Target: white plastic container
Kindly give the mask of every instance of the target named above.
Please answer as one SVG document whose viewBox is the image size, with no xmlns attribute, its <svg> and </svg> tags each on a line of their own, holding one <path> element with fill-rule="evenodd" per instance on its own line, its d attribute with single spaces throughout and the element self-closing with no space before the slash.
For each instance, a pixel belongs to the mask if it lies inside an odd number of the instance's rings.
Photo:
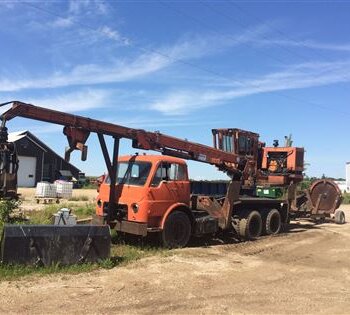
<svg viewBox="0 0 350 315">
<path fill-rule="evenodd" d="M 71 182 L 61 180 L 57 180 L 55 181 L 57 196 L 59 198 L 68 199 L 72 197 L 73 185 L 73 183 Z"/>
<path fill-rule="evenodd" d="M 57 196 L 56 185 L 48 182 L 38 182 L 36 188 L 36 190 L 35 197 L 48 198 L 56 198 Z"/>
<path fill-rule="evenodd" d="M 56 225 L 76 225 L 77 223 L 77 217 L 74 215 L 72 215 L 70 209 L 66 208 L 63 208 L 53 215 L 53 224 Z"/>
</svg>

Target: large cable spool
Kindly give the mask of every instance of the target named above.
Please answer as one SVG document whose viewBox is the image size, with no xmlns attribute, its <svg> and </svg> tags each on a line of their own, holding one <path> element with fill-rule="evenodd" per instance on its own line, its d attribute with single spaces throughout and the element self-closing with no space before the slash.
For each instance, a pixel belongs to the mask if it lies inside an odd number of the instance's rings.
<svg viewBox="0 0 350 315">
<path fill-rule="evenodd" d="M 327 179 L 322 179 L 316 181 L 312 183 L 311 187 L 309 189 L 309 204 L 311 207 L 311 214 L 333 214 L 340 205 L 342 200 L 342 194 L 337 184 L 333 180 Z"/>
</svg>

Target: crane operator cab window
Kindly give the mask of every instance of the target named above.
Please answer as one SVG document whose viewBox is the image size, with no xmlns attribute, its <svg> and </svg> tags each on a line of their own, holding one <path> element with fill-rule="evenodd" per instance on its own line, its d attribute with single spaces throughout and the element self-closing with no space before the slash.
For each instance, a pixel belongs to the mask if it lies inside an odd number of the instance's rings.
<svg viewBox="0 0 350 315">
<path fill-rule="evenodd" d="M 187 180 L 186 169 L 184 165 L 173 163 L 162 162 L 158 167 L 151 184 L 151 186 L 155 187 L 159 185 L 161 181 L 182 181 Z"/>
<path fill-rule="evenodd" d="M 254 139 L 247 135 L 242 135 L 241 133 L 238 138 L 238 154 L 241 155 L 250 155 L 250 156 L 254 155 L 254 148 L 255 142 L 254 144 Z"/>
<path fill-rule="evenodd" d="M 234 153 L 234 148 L 232 139 L 232 135 L 223 135 L 222 142 L 223 151 L 227 152 Z"/>
</svg>

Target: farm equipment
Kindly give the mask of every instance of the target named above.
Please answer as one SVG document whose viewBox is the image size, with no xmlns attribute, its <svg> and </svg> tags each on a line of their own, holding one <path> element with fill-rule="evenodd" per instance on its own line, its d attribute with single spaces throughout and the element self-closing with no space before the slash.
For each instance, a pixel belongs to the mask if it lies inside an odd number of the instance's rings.
<svg viewBox="0 0 350 315">
<path fill-rule="evenodd" d="M 212 129 L 213 147 L 208 146 L 169 136 L 156 132 L 149 132 L 39 107 L 21 102 L 10 102 L 13 106 L 2 115 L 2 131 L 6 131 L 5 122 L 17 116 L 57 124 L 64 126 L 63 132 L 67 137 L 69 146 L 64 157 L 69 161 L 70 153 L 77 149 L 81 151 L 83 160 L 87 159 L 87 148 L 85 144 L 91 132 L 97 134 L 108 173 L 99 189 L 94 220 L 94 231 L 107 231 L 105 227 L 109 226 L 121 232 L 145 236 L 151 233 L 158 233 L 161 237 L 163 244 L 168 247 L 181 247 L 186 245 L 191 235 L 213 234 L 219 231 L 232 230 L 241 239 L 254 239 L 263 234 L 276 234 L 281 231 L 283 224 L 287 224 L 291 216 L 330 216 L 339 205 L 340 193 L 332 189 L 333 181 L 327 180 L 300 195 L 297 191 L 297 185 L 303 180 L 304 156 L 304 148 L 291 147 L 291 141 L 287 141 L 286 146 L 280 148 L 276 141 L 273 147 L 266 147 L 264 143 L 259 141 L 259 134 L 234 128 L 226 129 Z M 201 192 L 197 184 L 197 191 L 191 195 L 191 184 L 188 177 L 187 166 L 184 159 L 213 165 L 228 175 L 231 179 L 226 188 L 215 194 Z M 118 157 L 119 141 L 123 138 L 132 140 L 132 148 L 159 151 L 162 155 L 137 155 Z M 27 242 L 25 247 L 40 247 L 33 236 L 28 238 L 27 234 L 13 233 Z M 113 136 L 114 145 L 111 157 L 108 151 L 104 136 Z M 70 231 L 72 239 L 81 232 L 72 227 Z M 7 242 L 6 226 L 3 243 Z M 8 231 L 16 228 L 8 226 Z M 48 226 L 45 231 L 51 232 Z M 6 256 L 3 250 L 2 257 Z"/>
<path fill-rule="evenodd" d="M 17 199 L 17 182 L 18 160 L 15 145 L 14 143 L 8 142 L 8 134 L 7 129 L 3 124 L 0 129 L 0 198 L 5 199 Z"/>
</svg>

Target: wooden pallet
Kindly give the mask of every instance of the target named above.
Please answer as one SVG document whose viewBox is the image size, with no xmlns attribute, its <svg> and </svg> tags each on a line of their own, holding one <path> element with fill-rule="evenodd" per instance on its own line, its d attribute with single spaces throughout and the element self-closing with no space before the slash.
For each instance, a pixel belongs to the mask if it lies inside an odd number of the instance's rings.
<svg viewBox="0 0 350 315">
<path fill-rule="evenodd" d="M 51 197 L 41 197 L 35 196 L 35 199 L 38 205 L 41 202 L 45 204 L 52 204 L 55 200 L 55 203 L 59 204 L 60 202 L 60 198 L 58 197 L 55 198 Z"/>
</svg>

